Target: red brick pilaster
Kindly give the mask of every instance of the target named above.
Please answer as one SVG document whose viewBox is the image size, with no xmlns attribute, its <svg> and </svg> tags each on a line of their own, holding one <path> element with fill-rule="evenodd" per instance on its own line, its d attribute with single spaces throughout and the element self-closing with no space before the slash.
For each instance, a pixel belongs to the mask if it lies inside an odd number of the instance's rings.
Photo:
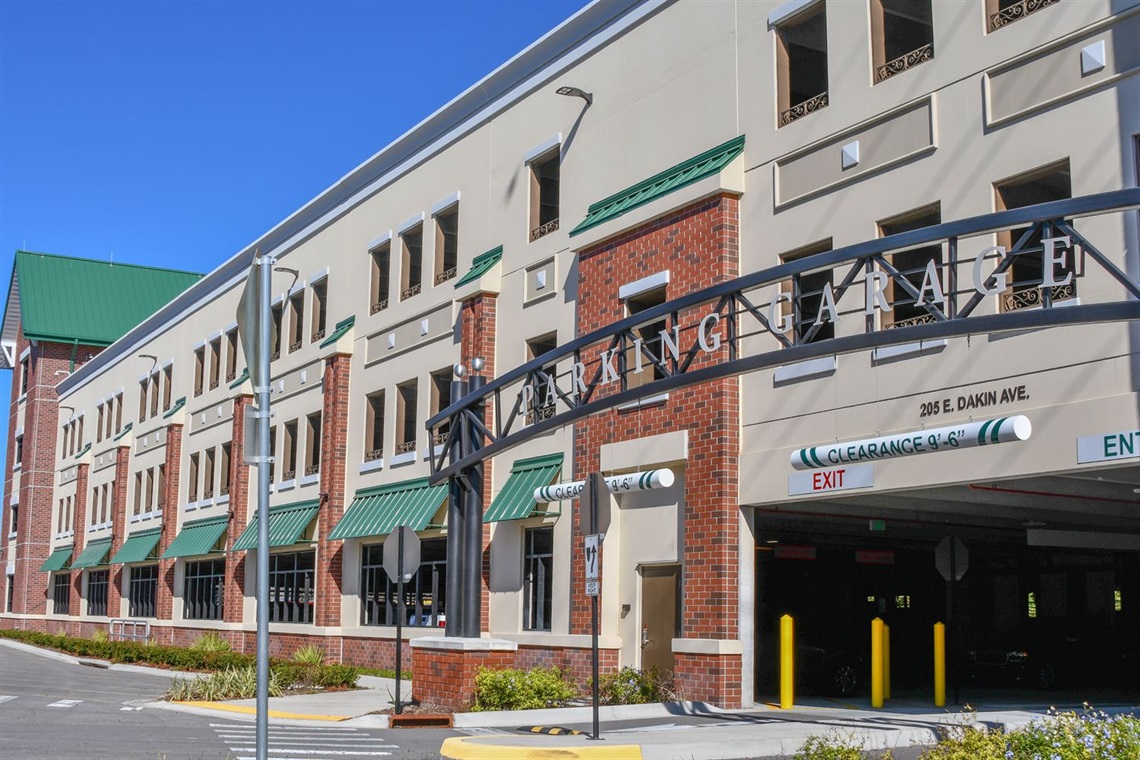
<svg viewBox="0 0 1140 760">
<path fill-rule="evenodd" d="M 497 325 L 497 296 L 489 293 L 481 293 L 463 302 L 461 310 L 461 363 L 470 368 L 472 359 L 483 358 L 484 366 L 481 374 L 489 381 L 495 377 Z M 489 632 L 490 527 L 484 524 L 483 537 L 481 615 L 482 631 Z M 484 510 L 490 505 L 492 497 L 492 484 L 493 464 L 491 458 L 483 461 L 483 500 Z M 491 430 L 492 422 L 491 409 L 487 407 L 484 422 Z"/>
<path fill-rule="evenodd" d="M 18 364 L 13 379 L 7 466 L 15 465 L 15 429 L 19 423 L 19 408 L 23 404 L 23 461 L 20 469 L 5 486 L 5 513 L 11 502 L 11 491 L 15 482 L 19 488 L 13 608 L 13 614 L 41 615 L 46 612 L 49 574 L 38 570 L 50 553 L 54 502 L 55 469 L 58 461 L 59 409 L 56 385 L 83 361 L 101 349 L 39 341 L 32 346 L 20 332 L 16 343 L 17 361 L 24 349 L 31 345 L 28 362 L 28 391 L 21 402 L 20 395 L 20 369 Z M 7 525 L 0 540 L 7 544 Z"/>
<path fill-rule="evenodd" d="M 158 547 L 158 556 L 161 557 L 176 536 L 178 528 L 178 495 L 179 491 L 183 425 L 179 424 L 172 424 L 167 427 L 164 467 L 165 478 L 162 497 L 163 508 L 162 519 L 162 531 Z M 173 617 L 173 607 L 176 559 L 164 560 L 160 559 L 159 577 L 160 581 L 157 593 L 156 607 L 157 619 L 170 621 Z"/>
<path fill-rule="evenodd" d="M 622 412 L 612 410 L 585 419 L 576 424 L 574 468 L 576 480 L 600 468 L 600 446 L 675 431 L 688 430 L 689 449 L 685 475 L 685 540 L 680 559 L 683 570 L 681 637 L 696 639 L 734 640 L 739 638 L 738 569 L 739 466 L 740 386 L 735 377 L 671 391 L 665 404 Z M 699 201 L 579 253 L 578 336 L 614 323 L 626 315 L 618 292 L 621 285 L 667 269 L 672 272 L 665 297 L 668 301 L 739 275 L 738 202 L 735 196 L 721 195 Z M 678 654 L 675 659 L 677 681 L 685 684 L 687 697 L 728 706 L 740 706 L 740 655 L 720 657 Z M 580 591 L 583 587 L 581 563 L 571 563 L 571 633 L 587 634 L 590 624 L 590 601 Z M 677 315 L 683 332 L 692 334 L 707 308 L 704 304 Z M 718 351 L 698 354 L 689 371 L 728 360 L 726 344 Z M 602 345 L 583 352 L 582 360 L 596 368 Z M 573 546 L 581 546 L 580 511 L 574 511 Z M 617 382 L 598 388 L 595 399 L 621 390 Z"/>
<path fill-rule="evenodd" d="M 349 406 L 350 355 L 336 354 L 326 359 L 323 385 L 322 434 L 320 460 L 320 485 L 322 501 L 317 530 L 316 605 L 316 625 L 321 626 L 339 626 L 341 622 L 341 599 L 343 575 L 342 541 L 329 542 L 327 537 L 343 515 L 345 504 L 345 468 Z"/>
<path fill-rule="evenodd" d="M 90 465 L 86 463 L 77 466 L 76 491 L 74 498 L 74 506 L 72 527 L 73 531 L 73 545 L 72 562 L 76 559 L 83 550 L 86 544 L 87 522 L 87 496 Z M 70 597 L 70 613 L 73 617 L 83 614 L 81 597 L 83 570 L 73 570 Z"/>
<path fill-rule="evenodd" d="M 232 547 L 244 529 L 248 520 L 250 467 L 245 461 L 244 443 L 245 407 L 252 405 L 252 397 L 243 395 L 235 398 L 232 422 L 231 466 L 229 488 L 229 511 L 230 517 L 227 535 L 223 615 L 226 622 L 239 623 L 243 622 L 244 598 L 244 576 L 246 552 L 232 553 Z"/>
<path fill-rule="evenodd" d="M 129 480 L 129 468 L 131 449 L 129 445 L 122 445 L 115 449 L 115 476 L 110 488 L 112 525 L 111 534 L 111 545 L 107 559 L 113 558 L 128 537 L 128 509 L 127 488 Z M 122 584 L 125 579 L 124 566 L 120 564 L 114 564 L 109 567 L 108 600 L 108 617 L 115 618 L 127 613 L 121 612 Z"/>
</svg>

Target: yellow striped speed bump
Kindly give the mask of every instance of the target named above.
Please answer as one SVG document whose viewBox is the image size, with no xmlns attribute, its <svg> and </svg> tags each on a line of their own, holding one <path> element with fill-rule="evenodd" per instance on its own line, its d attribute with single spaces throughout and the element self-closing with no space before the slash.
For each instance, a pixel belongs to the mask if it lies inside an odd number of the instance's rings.
<svg viewBox="0 0 1140 760">
<path fill-rule="evenodd" d="M 439 750 L 442 757 L 452 760 L 642 760 L 641 748 L 637 745 L 608 745 L 602 741 L 588 745 L 566 744 L 509 744 L 510 741 L 520 742 L 525 737 L 495 736 L 476 736 L 446 739 Z M 536 736 L 531 738 L 536 742 L 540 741 L 540 737 Z"/>
<path fill-rule="evenodd" d="M 527 732 L 535 734 L 556 735 L 582 735 L 581 731 L 562 727 L 552 726 L 530 726 L 528 727 L 522 727 L 516 730 L 523 732 Z"/>
</svg>

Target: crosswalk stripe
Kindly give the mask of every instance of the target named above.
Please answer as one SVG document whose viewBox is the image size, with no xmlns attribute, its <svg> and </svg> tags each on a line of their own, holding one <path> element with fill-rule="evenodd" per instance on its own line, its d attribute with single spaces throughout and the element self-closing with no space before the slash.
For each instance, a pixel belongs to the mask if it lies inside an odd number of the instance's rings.
<svg viewBox="0 0 1140 760">
<path fill-rule="evenodd" d="M 12 700 L 19 698 L 17 696 L 7 695 L 0 695 L 0 703 L 6 702 Z"/>
<path fill-rule="evenodd" d="M 331 733 L 335 732 L 350 733 L 359 733 L 358 729 L 351 727 L 315 726 L 314 727 L 298 726 L 271 725 L 268 730 L 273 731 L 289 732 L 296 731 Z M 235 723 L 225 724 L 217 724 L 211 723 L 210 726 L 214 728 L 245 730 L 253 731 L 256 727 L 252 724 L 239 724 Z"/>
<path fill-rule="evenodd" d="M 271 747 L 266 750 L 270 754 L 312 755 L 331 756 L 390 756 L 392 752 L 339 751 L 327 750 L 301 750 L 289 748 L 273 748 Z M 250 747 L 232 747 L 229 749 L 247 751 L 254 748 Z"/>
</svg>

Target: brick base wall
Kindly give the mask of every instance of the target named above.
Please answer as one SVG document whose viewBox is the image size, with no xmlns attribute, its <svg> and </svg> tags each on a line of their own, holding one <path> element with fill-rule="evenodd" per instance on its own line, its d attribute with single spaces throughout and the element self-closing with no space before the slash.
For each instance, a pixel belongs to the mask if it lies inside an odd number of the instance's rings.
<svg viewBox="0 0 1140 760">
<path fill-rule="evenodd" d="M 459 711 L 468 709 L 474 700 L 475 688 L 475 677 L 481 667 L 493 669 L 506 669 L 515 667 L 515 651 L 464 651 L 415 648 L 412 657 L 412 698 L 420 703 L 435 705 L 451 710 Z"/>
<path fill-rule="evenodd" d="M 674 672 L 674 683 L 680 699 L 711 702 L 726 709 L 737 709 L 744 706 L 743 701 L 741 677 L 742 669 L 742 655 L 714 655 L 683 653 L 677 653 L 675 657 L 676 668 Z"/>
</svg>

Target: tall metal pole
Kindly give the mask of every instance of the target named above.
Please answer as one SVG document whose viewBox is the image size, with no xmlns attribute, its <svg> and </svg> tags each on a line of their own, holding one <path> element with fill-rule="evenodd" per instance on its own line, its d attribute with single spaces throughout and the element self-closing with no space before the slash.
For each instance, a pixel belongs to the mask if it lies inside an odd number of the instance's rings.
<svg viewBox="0 0 1140 760">
<path fill-rule="evenodd" d="M 397 561 L 398 569 L 397 588 L 398 595 L 397 610 L 395 667 L 396 671 L 395 682 L 395 701 L 394 712 L 398 715 L 402 713 L 401 699 L 402 647 L 402 628 L 405 614 L 404 587 L 404 532 L 403 527 L 397 527 L 398 534 L 397 543 L 398 541 Z"/>
<path fill-rule="evenodd" d="M 463 636 L 470 638 L 479 638 L 481 634 L 481 617 L 483 526 L 483 466 L 480 461 L 465 471 L 468 488 L 465 497 L 465 512 L 463 534 L 465 571 L 463 581 Z M 464 430 L 466 441 L 465 456 L 470 456 L 482 449 L 482 434 L 475 425 L 467 420 Z M 473 374 L 468 380 L 468 393 L 476 393 L 485 385 L 486 379 L 478 374 Z M 479 405 L 471 410 L 472 414 L 482 416 L 483 406 Z M 476 373 L 481 362 L 476 358 Z"/>
<path fill-rule="evenodd" d="M 269 498 L 271 453 L 269 449 L 270 429 L 270 403 L 269 360 L 272 322 L 270 308 L 271 275 L 273 259 L 269 256 L 262 256 L 259 263 L 259 308 L 260 312 L 257 359 L 261 384 L 255 390 L 257 400 L 258 448 L 258 540 L 256 578 L 257 607 L 256 668 L 257 681 L 256 696 L 256 755 L 258 760 L 267 760 L 268 756 L 269 598 Z"/>
<path fill-rule="evenodd" d="M 458 637 L 463 635 L 463 619 L 461 599 L 463 583 L 464 490 L 458 476 L 452 475 L 448 481 L 448 498 L 446 555 L 445 636 Z M 463 457 L 466 438 L 462 426 L 457 420 L 453 420 L 452 441 L 449 452 L 449 461 L 453 464 Z M 455 372 L 456 378 L 451 384 L 451 398 L 454 403 L 467 395 L 468 385 L 463 378 L 462 366 L 457 364 Z"/>
<path fill-rule="evenodd" d="M 594 594 L 591 598 L 592 643 L 592 734 L 589 738 L 595 740 L 600 739 L 599 713 L 600 698 L 599 683 L 599 629 L 598 596 Z M 606 485 L 600 473 L 594 472 L 588 475 L 590 482 L 590 496 L 589 503 L 591 532 L 601 535 L 598 524 L 599 516 L 598 504 L 602 490 L 606 489 Z"/>
</svg>

